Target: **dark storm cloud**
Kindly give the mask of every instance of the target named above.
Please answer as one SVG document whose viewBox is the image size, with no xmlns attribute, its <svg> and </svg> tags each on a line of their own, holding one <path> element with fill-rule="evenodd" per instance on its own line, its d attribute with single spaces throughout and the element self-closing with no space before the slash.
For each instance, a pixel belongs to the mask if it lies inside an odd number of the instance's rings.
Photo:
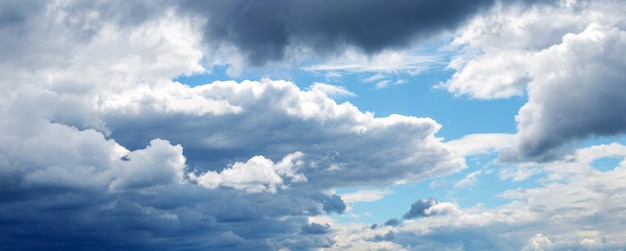
<svg viewBox="0 0 626 251">
<path fill-rule="evenodd" d="M 10 198 L 1 193 L 3 200 L 0 204 L 0 242 L 5 250 L 211 250 L 275 250 L 281 247 L 291 247 L 290 239 L 297 239 L 300 231 L 305 234 L 323 235 L 329 232 L 329 226 L 315 223 L 302 227 L 306 222 L 306 216 L 321 213 L 313 207 L 317 202 L 301 195 L 287 193 L 267 194 L 245 194 L 230 190 L 209 190 L 193 185 L 168 185 L 142 190 L 113 193 L 97 190 L 50 187 L 19 192 L 27 196 L 23 198 Z M 316 246 L 319 241 L 313 238 L 307 247 Z M 280 219 L 284 216 L 291 216 L 286 219 Z"/>
<path fill-rule="evenodd" d="M 445 30 L 451 30 L 476 13 L 493 5 L 496 0 L 395 0 L 387 1 L 365 0 L 347 0 L 335 1 L 331 0 L 309 1 L 276 0 L 264 1 L 236 0 L 201 1 L 188 0 L 180 3 L 180 9 L 204 16 L 208 20 L 205 30 L 205 40 L 211 42 L 223 42 L 234 45 L 245 54 L 252 65 L 260 65 L 268 61 L 284 59 L 286 47 L 303 45 L 323 54 L 340 50 L 347 45 L 356 46 L 368 54 L 375 53 L 387 48 L 405 47 L 415 41 Z"/>
</svg>

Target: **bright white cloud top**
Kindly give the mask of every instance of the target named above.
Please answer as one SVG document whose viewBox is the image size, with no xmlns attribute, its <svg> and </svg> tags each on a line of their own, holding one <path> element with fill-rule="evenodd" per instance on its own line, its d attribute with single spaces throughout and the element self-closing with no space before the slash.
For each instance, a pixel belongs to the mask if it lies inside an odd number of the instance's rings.
<svg viewBox="0 0 626 251">
<path fill-rule="evenodd" d="M 289 0 L 255 1 L 6 1 L 0 2 L 0 230 L 1 250 L 531 250 L 625 250 L 626 164 L 626 77 L 626 7 L 618 0 L 585 1 L 581 0 L 419 1 L 293 1 Z M 462 126 L 469 121 L 485 129 Z M 498 109 L 515 105 L 513 113 Z"/>
</svg>

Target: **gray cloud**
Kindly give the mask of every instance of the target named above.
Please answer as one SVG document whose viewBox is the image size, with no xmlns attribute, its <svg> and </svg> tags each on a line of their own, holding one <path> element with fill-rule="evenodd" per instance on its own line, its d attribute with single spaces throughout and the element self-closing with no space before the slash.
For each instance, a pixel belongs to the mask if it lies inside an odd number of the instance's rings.
<svg viewBox="0 0 626 251">
<path fill-rule="evenodd" d="M 428 216 L 428 214 L 426 210 L 439 203 L 437 201 L 431 198 L 424 198 L 417 201 L 411 205 L 411 209 L 406 213 L 403 216 L 404 219 L 409 219 L 417 217 L 421 217 Z"/>
<path fill-rule="evenodd" d="M 619 28 L 592 24 L 583 33 L 566 35 L 562 43 L 537 55 L 537 72 L 529 90 L 529 102 L 520 109 L 517 118 L 519 123 L 518 146 L 520 156 L 541 159 L 552 158 L 559 153 L 559 148 L 568 142 L 593 136 L 608 136 L 626 133 L 626 117 L 621 115 L 626 107 L 626 102 L 620 93 L 626 93 L 626 79 L 622 73 L 626 66 L 623 59 L 626 55 L 626 50 L 623 49 L 626 44 L 626 31 Z M 555 76 L 550 74 L 554 72 L 564 72 Z"/>
<path fill-rule="evenodd" d="M 346 0 L 338 1 L 304 1 L 276 0 L 259 2 L 246 0 L 230 1 L 201 1 L 190 0 L 181 2 L 180 8 L 204 17 L 208 20 L 205 30 L 205 40 L 211 43 L 226 43 L 234 45 L 242 51 L 251 65 L 259 65 L 269 61 L 281 60 L 285 57 L 286 49 L 291 46 L 303 46 L 312 48 L 317 53 L 324 54 L 340 50 L 346 46 L 355 46 L 370 54 L 389 48 L 405 47 L 416 41 L 445 30 L 453 29 L 473 15 L 493 5 L 495 0 L 464 1 L 458 0 L 435 1 L 431 0 L 417 1 L 396 0 L 383 2 Z M 543 1 L 512 1 L 533 3 Z"/>
<path fill-rule="evenodd" d="M 330 225 L 326 224 L 324 225 L 317 223 L 311 223 L 307 225 L 304 225 L 302 228 L 302 233 L 305 234 L 325 234 L 330 232 Z"/>
<path fill-rule="evenodd" d="M 417 201 L 411 205 L 411 209 L 406 213 L 403 216 L 404 219 L 410 219 L 420 217 L 425 217 L 437 215 L 443 215 L 453 213 L 458 213 L 458 207 L 451 203 L 445 202 L 441 203 L 436 200 L 432 198 L 424 198 Z"/>
<path fill-rule="evenodd" d="M 455 44 L 464 46 L 462 53 L 448 65 L 457 71 L 443 86 L 457 95 L 467 95 L 479 99 L 495 99 L 527 94 L 528 101 L 518 112 L 516 119 L 518 126 L 515 149 L 500 156 L 502 160 L 520 160 L 545 161 L 563 156 L 578 141 L 599 136 L 623 135 L 626 130 L 626 119 L 619 115 L 626 105 L 620 95 L 624 90 L 625 79 L 622 73 L 626 66 L 623 62 L 626 24 L 621 14 L 626 10 L 620 1 L 562 1 L 554 6 L 540 6 L 536 8 L 497 8 L 475 19 L 459 31 Z M 599 16 L 592 13 L 604 13 Z"/>
<path fill-rule="evenodd" d="M 393 218 L 388 220 L 384 223 L 384 226 L 396 226 L 400 225 L 401 221 L 395 218 Z"/>
<path fill-rule="evenodd" d="M 240 108 L 240 111 L 222 115 L 200 115 L 154 110 L 155 104 L 151 93 L 139 93 L 135 89 L 110 100 L 126 100 L 127 96 L 141 95 L 145 97 L 141 103 L 129 103 L 115 109 L 101 111 L 101 117 L 111 131 L 111 137 L 123 145 L 133 149 L 147 143 L 155 136 L 185 146 L 185 153 L 190 165 L 201 173 L 207 170 L 217 170 L 227 165 L 231 161 L 245 162 L 249 157 L 261 155 L 276 161 L 296 151 L 303 152 L 301 172 L 308 180 L 294 185 L 318 189 L 330 186 L 345 186 L 377 183 L 386 184 L 399 180 L 417 180 L 430 176 L 451 172 L 464 167 L 463 159 L 453 154 L 434 135 L 441 126 L 431 119 L 396 115 L 377 119 L 370 113 L 365 113 L 349 103 L 338 104 L 323 93 L 317 90 L 304 91 L 291 82 L 266 80 L 258 82 L 247 81 L 243 83 L 220 82 L 189 88 L 178 85 L 179 90 L 209 100 L 222 100 L 232 106 Z M 137 107 L 142 111 L 138 113 L 124 112 L 129 107 Z M 386 166 L 384 174 L 379 171 L 381 166 Z"/>
<path fill-rule="evenodd" d="M 377 241 L 391 241 L 395 239 L 395 233 L 392 231 L 388 231 L 386 234 L 382 235 L 375 235 L 374 240 Z"/>
</svg>

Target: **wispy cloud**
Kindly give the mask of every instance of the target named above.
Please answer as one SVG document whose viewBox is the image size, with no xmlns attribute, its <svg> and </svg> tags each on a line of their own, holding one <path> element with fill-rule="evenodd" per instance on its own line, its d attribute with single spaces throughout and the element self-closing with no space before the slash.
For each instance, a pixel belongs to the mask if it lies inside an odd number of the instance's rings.
<svg viewBox="0 0 626 251">
<path fill-rule="evenodd" d="M 363 202 L 369 202 L 376 201 L 381 199 L 386 195 L 393 193 L 393 191 L 388 189 L 374 189 L 370 190 L 361 190 L 351 193 L 347 193 L 341 194 L 342 199 L 346 202 L 348 203 Z"/>
</svg>

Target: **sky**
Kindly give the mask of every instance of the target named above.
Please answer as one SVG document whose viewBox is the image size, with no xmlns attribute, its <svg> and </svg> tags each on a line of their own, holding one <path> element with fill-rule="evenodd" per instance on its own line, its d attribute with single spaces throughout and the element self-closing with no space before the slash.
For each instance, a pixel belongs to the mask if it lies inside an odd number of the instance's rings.
<svg viewBox="0 0 626 251">
<path fill-rule="evenodd" d="M 0 5 L 0 245 L 2 250 L 626 250 L 626 89 L 626 8 L 620 0 L 385 0 L 265 0 L 185 0 L 89 1 L 67 0 L 1 0 Z"/>
</svg>

